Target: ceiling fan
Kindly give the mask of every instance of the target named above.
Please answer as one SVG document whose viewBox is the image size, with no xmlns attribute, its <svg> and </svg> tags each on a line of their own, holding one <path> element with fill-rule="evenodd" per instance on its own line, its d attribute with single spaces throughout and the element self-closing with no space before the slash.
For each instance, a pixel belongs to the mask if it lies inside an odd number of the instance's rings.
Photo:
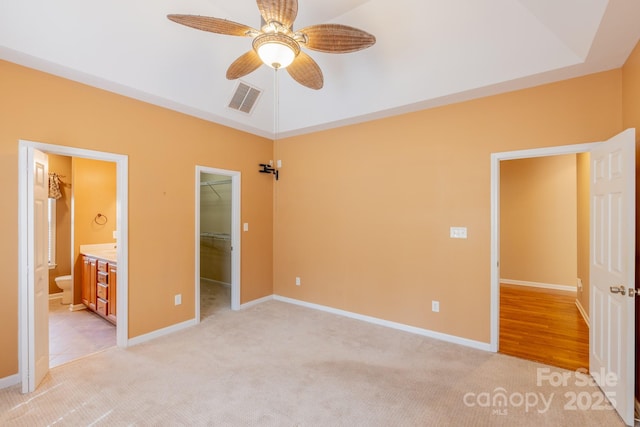
<svg viewBox="0 0 640 427">
<path fill-rule="evenodd" d="M 275 69 L 285 68 L 294 80 L 307 87 L 317 90 L 323 88 L 323 75 L 318 64 L 300 48 L 304 48 L 329 53 L 350 53 L 370 47 L 376 42 L 375 36 L 353 27 L 339 24 L 328 24 L 314 25 L 298 30 L 293 30 L 293 23 L 297 15 L 298 7 L 298 0 L 257 0 L 257 5 L 264 23 L 260 30 L 228 20 L 212 17 L 194 15 L 172 14 L 167 15 L 168 19 L 180 24 L 205 31 L 226 35 L 249 37 L 253 39 L 252 49 L 235 60 L 228 69 L 226 75 L 228 79 L 237 79 L 254 71 L 263 63 Z"/>
</svg>

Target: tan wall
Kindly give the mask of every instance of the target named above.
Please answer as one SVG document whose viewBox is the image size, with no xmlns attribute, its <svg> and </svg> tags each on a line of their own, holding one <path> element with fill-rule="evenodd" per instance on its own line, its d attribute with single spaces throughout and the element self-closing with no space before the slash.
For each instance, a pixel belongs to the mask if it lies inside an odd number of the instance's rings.
<svg viewBox="0 0 640 427">
<path fill-rule="evenodd" d="M 577 274 L 576 163 L 576 155 L 564 155 L 503 161 L 500 165 L 500 225 L 500 269 L 501 279 L 576 287 Z"/>
<path fill-rule="evenodd" d="M 71 274 L 71 208 L 72 190 L 71 186 L 72 178 L 72 168 L 71 157 L 50 154 L 48 157 L 49 165 L 49 171 L 54 172 L 61 176 L 62 183 L 60 187 L 62 196 L 56 203 L 56 268 L 49 270 L 49 293 L 53 294 L 62 292 L 55 284 L 55 277 Z"/>
<path fill-rule="evenodd" d="M 640 144 L 640 43 L 638 43 L 622 69 L 623 79 L 623 122 L 625 128 L 636 127 L 636 165 L 640 165 L 640 149 L 637 148 Z M 640 401 L 640 298 L 636 298 L 636 398 Z M 640 223 L 636 222 L 636 288 L 640 288 L 640 284 L 638 278 L 640 274 L 640 265 L 638 261 L 638 255 L 640 252 Z M 636 219 L 638 219 L 640 208 L 640 197 L 636 197 Z M 636 181 L 636 190 L 640 189 L 640 176 L 637 166 Z"/>
<path fill-rule="evenodd" d="M 242 234 L 242 302 L 274 293 L 485 342 L 489 342 L 490 153 L 603 140 L 622 130 L 622 77 L 631 67 L 501 95 L 278 141 L 276 158 L 284 160 L 283 177 L 275 186 L 277 206 L 272 211 L 273 181 L 256 172 L 256 164 L 272 158 L 273 144 L 268 140 L 0 61 L 0 118 L 0 177 L 7 189 L 17 188 L 17 140 L 25 139 L 129 155 L 129 337 L 134 337 L 193 317 L 194 252 L 193 248 L 194 220 L 193 173 L 195 164 L 243 171 L 242 222 L 249 222 L 251 232 Z M 4 298 L 0 300 L 0 378 L 17 373 L 17 194 L 8 190 L 0 215 L 0 252 L 5 279 L 0 285 Z M 634 91 L 635 101 L 625 100 L 625 123 L 640 121 L 635 104 L 640 97 Z M 468 240 L 449 240 L 449 226 L 468 226 Z M 441 301 L 441 313 L 430 312 L 432 298 Z M 172 295 L 181 291 L 184 303 L 174 308 Z M 294 286 L 295 276 L 302 277 L 302 286 Z"/>
<path fill-rule="evenodd" d="M 277 142 L 276 157 L 283 160 L 282 177 L 276 185 L 275 262 L 274 290 L 276 294 L 483 342 L 490 340 L 490 153 L 604 140 L 622 130 L 621 103 L 621 70 L 607 72 L 524 90 L 283 140 Z M 449 239 L 449 226 L 468 226 L 468 240 Z M 440 313 L 431 312 L 431 300 L 440 300 Z M 295 286 L 295 276 L 301 277 L 301 286 Z"/>
<path fill-rule="evenodd" d="M 582 282 L 582 289 L 577 291 L 577 298 L 585 312 L 589 315 L 590 281 L 590 153 L 581 153 L 577 155 L 577 168 L 576 172 L 577 180 L 577 269 L 577 276 Z"/>
<path fill-rule="evenodd" d="M 74 157 L 72 161 L 73 168 L 74 252 L 74 304 L 81 304 L 82 264 L 82 259 L 79 246 L 89 244 L 116 243 L 112 233 L 117 230 L 116 211 L 117 194 L 116 189 L 116 163 L 110 162 Z"/>
<path fill-rule="evenodd" d="M 18 373 L 18 216 L 18 140 L 22 139 L 128 155 L 129 165 L 129 337 L 134 337 L 193 318 L 195 313 L 195 257 L 194 248 L 195 220 L 194 174 L 196 165 L 240 171 L 242 175 L 242 222 L 250 222 L 250 231 L 241 235 L 241 301 L 245 302 L 272 294 L 273 180 L 258 172 L 258 164 L 273 158 L 272 141 L 9 63 L 0 60 L 0 179 L 5 189 L 0 216 L 0 264 L 4 279 L 0 283 L 0 349 L 0 378 Z M 174 296 L 181 292 L 183 305 L 173 306 Z"/>
</svg>

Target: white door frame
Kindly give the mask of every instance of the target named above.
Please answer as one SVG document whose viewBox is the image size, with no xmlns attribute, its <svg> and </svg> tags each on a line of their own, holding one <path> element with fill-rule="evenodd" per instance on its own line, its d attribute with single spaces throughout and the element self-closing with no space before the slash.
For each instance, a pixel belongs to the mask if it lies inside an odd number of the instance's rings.
<svg viewBox="0 0 640 427">
<path fill-rule="evenodd" d="M 241 205 L 241 173 L 236 171 L 200 166 L 196 166 L 195 173 L 195 236 L 194 240 L 195 244 L 195 319 L 196 323 L 200 323 L 200 209 L 201 173 L 220 175 L 230 177 L 232 182 L 231 212 L 231 310 L 240 310 L 240 288 L 241 284 L 240 277 L 240 258 L 241 260 L 240 239 Z"/>
<path fill-rule="evenodd" d="M 117 262 L 118 266 L 117 301 L 118 322 L 116 328 L 117 347 L 127 347 L 128 343 L 128 156 L 64 146 L 48 144 L 24 140 L 20 140 L 18 144 L 18 228 L 19 232 L 18 249 L 19 323 L 18 327 L 19 341 L 19 375 L 22 385 L 23 393 L 28 391 L 28 379 L 32 374 L 33 366 L 29 365 L 30 355 L 35 350 L 29 347 L 30 333 L 28 322 L 29 314 L 29 307 L 33 307 L 33 292 L 29 292 L 29 288 L 33 287 L 33 283 L 29 283 L 29 278 L 34 276 L 27 271 L 34 266 L 27 266 L 27 258 L 28 248 L 34 244 L 28 241 L 28 236 L 33 236 L 33 223 L 28 221 L 30 208 L 27 202 L 27 161 L 29 152 L 36 149 L 45 153 L 107 161 L 116 163 L 116 221 L 118 225 L 118 241 Z"/>
<path fill-rule="evenodd" d="M 491 153 L 491 286 L 490 351 L 497 352 L 499 348 L 499 319 L 500 297 L 500 249 L 499 245 L 500 239 L 500 161 L 509 160 L 530 158 L 582 153 L 589 152 L 596 143 L 581 144 L 551 147 L 496 153 Z"/>
</svg>

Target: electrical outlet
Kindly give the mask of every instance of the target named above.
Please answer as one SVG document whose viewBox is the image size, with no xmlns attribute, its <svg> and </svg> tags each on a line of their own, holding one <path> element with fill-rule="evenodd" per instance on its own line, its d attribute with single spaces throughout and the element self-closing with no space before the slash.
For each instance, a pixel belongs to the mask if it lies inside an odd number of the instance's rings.
<svg viewBox="0 0 640 427">
<path fill-rule="evenodd" d="M 583 290 L 583 284 L 581 279 L 579 278 L 577 278 L 577 290 L 580 292 L 584 291 Z"/>
<path fill-rule="evenodd" d="M 174 305 L 181 305 L 181 294 L 176 294 L 174 298 Z"/>
<path fill-rule="evenodd" d="M 450 238 L 461 239 L 467 239 L 467 228 L 465 227 L 450 227 Z"/>
<path fill-rule="evenodd" d="M 439 301 L 432 301 L 432 311 L 435 312 L 439 312 Z"/>
<path fill-rule="evenodd" d="M 296 286 L 300 286 L 301 284 L 301 279 L 300 277 L 296 277 L 295 282 Z"/>
</svg>

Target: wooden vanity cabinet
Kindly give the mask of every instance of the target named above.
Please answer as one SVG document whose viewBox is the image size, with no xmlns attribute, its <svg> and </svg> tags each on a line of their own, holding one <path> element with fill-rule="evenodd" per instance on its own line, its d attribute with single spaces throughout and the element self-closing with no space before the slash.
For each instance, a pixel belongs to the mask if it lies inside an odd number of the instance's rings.
<svg viewBox="0 0 640 427">
<path fill-rule="evenodd" d="M 83 255 L 82 298 L 83 303 L 91 310 L 95 312 L 114 324 L 116 324 L 116 297 L 117 275 L 117 268 L 116 264 L 104 259 L 95 258 Z"/>
<path fill-rule="evenodd" d="M 81 296 L 83 304 L 90 309 L 95 311 L 96 307 L 96 294 L 97 290 L 96 285 L 97 275 L 96 277 L 97 267 L 97 259 L 85 256 L 83 256 L 82 283 Z"/>
<path fill-rule="evenodd" d="M 110 263 L 108 267 L 109 271 L 108 276 L 109 288 L 109 292 L 107 300 L 108 302 L 107 318 L 113 323 L 116 324 L 116 302 L 117 280 L 117 265 L 114 263 Z"/>
</svg>

